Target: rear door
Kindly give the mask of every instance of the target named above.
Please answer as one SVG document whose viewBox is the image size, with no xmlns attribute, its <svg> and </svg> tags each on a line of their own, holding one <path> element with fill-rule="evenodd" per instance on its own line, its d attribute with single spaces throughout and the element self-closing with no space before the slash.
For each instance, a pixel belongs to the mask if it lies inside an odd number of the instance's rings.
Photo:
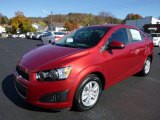
<svg viewBox="0 0 160 120">
<path fill-rule="evenodd" d="M 133 58 L 133 63 L 134 63 L 132 67 L 133 67 L 133 71 L 139 71 L 142 67 L 144 64 L 145 54 L 145 50 L 147 46 L 146 47 L 145 40 L 145 36 L 138 30 L 131 28 L 129 30 L 128 28 L 129 38 L 129 42 L 128 47 L 130 47 L 131 48 L 129 52 L 131 53 L 129 54 L 133 57 L 132 60 Z"/>
</svg>

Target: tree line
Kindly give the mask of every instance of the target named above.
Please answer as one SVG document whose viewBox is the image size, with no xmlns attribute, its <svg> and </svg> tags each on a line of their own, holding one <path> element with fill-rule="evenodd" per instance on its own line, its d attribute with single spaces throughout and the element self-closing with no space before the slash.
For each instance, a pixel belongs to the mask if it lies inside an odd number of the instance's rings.
<svg viewBox="0 0 160 120">
<path fill-rule="evenodd" d="M 122 20 L 115 17 L 110 13 L 106 12 L 101 12 L 97 15 L 90 14 L 84 13 L 72 13 L 64 14 L 48 15 L 48 16 L 44 18 L 36 17 L 31 17 L 30 19 L 34 22 L 41 22 L 39 21 L 46 23 L 48 25 L 53 23 L 51 22 L 57 22 L 64 23 L 64 27 L 68 30 L 72 30 L 82 26 L 96 25 L 99 24 L 120 24 Z"/>
<path fill-rule="evenodd" d="M 8 19 L 7 16 L 3 15 L 0 12 L 0 25 L 4 25 L 7 24 L 11 26 L 12 26 L 11 32 L 16 34 L 17 30 L 20 30 L 20 32 L 24 33 L 32 31 L 36 31 L 35 30 L 32 26 L 32 23 L 37 23 L 44 27 L 48 25 L 50 25 L 54 22 L 64 23 L 64 26 L 68 31 L 76 29 L 82 26 L 96 25 L 99 24 L 121 24 L 125 23 L 126 20 L 135 19 L 133 20 L 137 19 L 142 18 L 142 16 L 138 14 L 134 14 L 132 13 L 127 15 L 125 19 L 120 19 L 115 17 L 115 16 L 108 12 L 102 11 L 97 15 L 90 14 L 84 13 L 75 13 L 61 14 L 49 15 L 46 17 L 26 17 L 22 11 L 19 11 L 15 12 L 15 17 Z"/>
</svg>

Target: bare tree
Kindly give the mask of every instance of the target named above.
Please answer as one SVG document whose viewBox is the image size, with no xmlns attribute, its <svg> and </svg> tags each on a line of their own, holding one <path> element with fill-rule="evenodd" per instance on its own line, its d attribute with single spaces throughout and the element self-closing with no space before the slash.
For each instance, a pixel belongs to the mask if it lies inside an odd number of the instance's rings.
<svg viewBox="0 0 160 120">
<path fill-rule="evenodd" d="M 99 12 L 99 16 L 104 17 L 114 17 L 112 14 L 112 13 L 104 11 L 100 11 L 102 12 Z"/>
<path fill-rule="evenodd" d="M 15 11 L 15 16 L 24 16 L 24 13 L 21 11 L 17 11 L 16 13 Z"/>
</svg>

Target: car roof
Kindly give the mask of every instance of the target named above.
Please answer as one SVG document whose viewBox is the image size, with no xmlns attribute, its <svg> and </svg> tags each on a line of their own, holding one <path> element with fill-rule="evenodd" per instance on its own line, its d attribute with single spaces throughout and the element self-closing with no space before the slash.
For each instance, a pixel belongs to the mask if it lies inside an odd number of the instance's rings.
<svg viewBox="0 0 160 120">
<path fill-rule="evenodd" d="M 104 25 L 99 25 L 87 26 L 90 27 L 107 27 L 111 28 L 116 27 L 121 27 L 130 28 L 134 28 L 138 29 L 136 27 L 127 25 L 125 24 L 102 24 Z"/>
</svg>

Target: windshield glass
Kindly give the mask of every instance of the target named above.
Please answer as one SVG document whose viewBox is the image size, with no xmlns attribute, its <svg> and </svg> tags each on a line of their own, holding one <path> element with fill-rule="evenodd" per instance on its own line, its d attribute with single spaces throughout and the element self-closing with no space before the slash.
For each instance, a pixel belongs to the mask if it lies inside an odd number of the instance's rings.
<svg viewBox="0 0 160 120">
<path fill-rule="evenodd" d="M 108 32 L 109 28 L 105 27 L 83 27 L 85 28 L 81 28 L 67 35 L 60 40 L 55 43 L 54 45 L 59 46 L 71 47 L 84 48 L 89 48 L 94 46 L 97 45 L 104 35 Z"/>
</svg>

